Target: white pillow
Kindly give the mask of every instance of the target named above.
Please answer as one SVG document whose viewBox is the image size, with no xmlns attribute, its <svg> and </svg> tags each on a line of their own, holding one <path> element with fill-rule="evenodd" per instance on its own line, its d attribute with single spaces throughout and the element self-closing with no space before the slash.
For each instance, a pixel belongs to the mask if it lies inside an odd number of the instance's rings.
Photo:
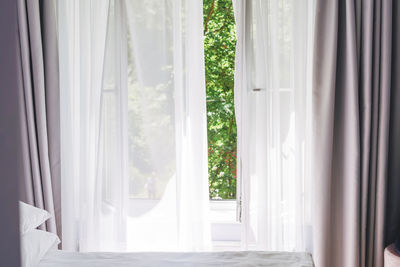
<svg viewBox="0 0 400 267">
<path fill-rule="evenodd" d="M 27 232 L 36 228 L 44 222 L 51 217 L 50 213 L 45 210 L 37 208 L 33 206 L 20 201 L 19 203 L 20 221 L 20 233 L 23 234 Z"/>
<path fill-rule="evenodd" d="M 44 231 L 35 229 L 29 231 L 21 236 L 21 267 L 32 267 L 37 266 L 41 260 L 46 254 L 50 250 L 54 249 L 60 242 L 60 241 L 57 235 Z"/>
</svg>

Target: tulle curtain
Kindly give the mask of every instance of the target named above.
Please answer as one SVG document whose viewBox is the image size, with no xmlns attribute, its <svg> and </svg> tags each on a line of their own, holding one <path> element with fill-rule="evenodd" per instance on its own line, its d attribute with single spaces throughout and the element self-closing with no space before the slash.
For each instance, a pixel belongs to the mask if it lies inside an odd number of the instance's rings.
<svg viewBox="0 0 400 267">
<path fill-rule="evenodd" d="M 203 250 L 210 247 L 210 229 L 208 219 L 208 189 L 205 91 L 202 28 L 202 1 L 176 0 L 159 1 L 155 0 L 144 1 L 84 0 L 80 1 L 60 1 L 59 8 L 60 46 L 62 152 L 63 248 L 84 251 Z"/>
<path fill-rule="evenodd" d="M 106 222 L 105 206 L 101 198 L 102 168 L 99 167 L 104 143 L 100 136 L 102 111 L 101 113 L 103 70 L 108 18 L 110 2 L 106 0 L 73 0 L 71 1 L 59 1 L 58 8 L 59 21 L 60 67 L 61 146 L 62 198 L 62 222 L 64 226 L 62 230 L 63 248 L 71 250 L 98 250 L 114 246 L 114 242 L 106 242 L 107 234 L 123 229 L 118 225 L 111 225 L 105 232 L 101 225 Z M 115 213 L 109 217 L 116 217 Z"/>
<path fill-rule="evenodd" d="M 132 135 L 129 146 L 130 186 L 133 198 L 142 197 L 158 204 L 143 216 L 130 217 L 130 248 L 134 250 L 202 250 L 210 247 L 210 228 L 208 220 L 208 186 L 206 117 L 203 42 L 202 29 L 202 1 L 178 0 L 161 1 L 157 0 L 141 1 L 125 0 L 128 38 L 129 100 L 128 104 L 129 114 L 128 132 Z M 135 200 L 138 206 L 143 205 L 140 200 Z"/>
<path fill-rule="evenodd" d="M 238 150 L 240 158 L 239 167 L 241 178 L 242 212 L 241 216 L 243 228 L 242 234 L 243 248 L 248 249 L 287 250 L 311 250 L 311 205 L 310 159 L 309 155 L 310 143 L 311 86 L 310 86 L 312 39 L 313 1 L 281 0 L 239 0 L 234 2 L 237 27 L 237 41 L 235 84 L 235 101 L 238 124 Z"/>
</svg>

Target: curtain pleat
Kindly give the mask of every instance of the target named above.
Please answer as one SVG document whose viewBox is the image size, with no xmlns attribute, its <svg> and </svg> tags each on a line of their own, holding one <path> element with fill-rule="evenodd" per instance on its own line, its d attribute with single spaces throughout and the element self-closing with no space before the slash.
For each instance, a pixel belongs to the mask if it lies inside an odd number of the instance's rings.
<svg viewBox="0 0 400 267">
<path fill-rule="evenodd" d="M 398 28 L 400 24 L 400 1 L 393 1 L 392 10 L 392 25 L 394 25 L 392 31 L 392 52 L 391 75 L 391 84 L 392 90 L 390 98 L 390 122 L 389 145 L 388 169 L 386 191 L 385 220 L 385 245 L 393 243 L 396 238 L 400 238 L 400 207 L 399 203 L 400 181 L 399 175 L 400 171 L 400 166 L 399 162 L 400 154 L 400 104 L 400 87 L 399 89 L 400 81 L 400 31 Z"/>
<path fill-rule="evenodd" d="M 60 53 L 60 95 L 62 100 L 60 104 L 61 144 L 62 221 L 64 226 L 62 231 L 63 241 L 63 248 L 70 250 L 92 251 L 99 250 L 112 251 L 124 245 L 124 236 L 116 233 L 125 233 L 124 220 L 119 220 L 122 206 L 111 202 L 101 201 L 103 193 L 102 186 L 104 175 L 112 185 L 119 189 L 116 193 L 120 198 L 124 197 L 120 183 L 122 160 L 110 151 L 105 150 L 103 127 L 102 94 L 105 68 L 104 63 L 107 32 L 107 26 L 111 13 L 109 0 L 75 0 L 71 1 L 58 1 L 58 18 Z M 112 174 L 106 172 L 101 161 L 107 156 L 113 164 Z M 118 134 L 118 129 L 112 129 Z M 114 67 L 110 72 L 114 74 Z"/>
<path fill-rule="evenodd" d="M 386 245 L 393 240 L 393 225 L 399 225 L 398 217 L 390 222 L 384 216 L 392 218 L 394 213 L 388 207 L 393 205 L 397 199 L 391 193 L 391 186 L 398 184 L 393 171 L 392 156 L 398 155 L 398 149 L 392 148 L 396 143 L 393 136 L 400 123 L 392 118 L 399 116 L 394 111 L 392 96 L 397 96 L 400 85 L 394 76 L 393 68 L 398 64 L 399 59 L 396 44 L 398 25 L 393 20 L 399 16 L 397 4 L 393 5 L 392 1 L 339 1 L 317 1 L 315 32 L 313 106 L 314 124 L 314 161 L 315 188 L 314 257 L 317 266 L 383 266 L 383 252 Z M 391 236 L 386 234 L 389 228 L 392 232 Z"/>
<path fill-rule="evenodd" d="M 240 175 L 241 197 L 242 247 L 248 249 L 299 251 L 312 251 L 311 198 L 310 152 L 311 108 L 311 66 L 314 8 L 314 1 L 270 0 L 234 1 L 237 27 L 237 36 L 235 74 L 235 110 L 237 115 L 238 135 L 238 152 L 239 156 L 238 167 Z"/>
<path fill-rule="evenodd" d="M 60 224 L 60 194 L 59 143 L 59 102 L 57 40 L 55 26 L 55 3 L 51 1 L 30 1 L 18 0 L 18 23 L 20 52 L 19 57 L 21 68 L 21 74 L 22 86 L 20 94 L 21 112 L 21 140 L 24 160 L 22 162 L 24 174 L 20 183 L 20 199 L 28 203 L 47 210 L 53 215 L 42 228 L 55 233 L 60 230 L 55 227 Z"/>
<path fill-rule="evenodd" d="M 205 250 L 211 247 L 211 232 L 208 217 L 209 212 L 206 119 L 206 95 L 204 73 L 202 0 L 139 1 L 131 0 L 66 0 L 59 2 L 61 104 L 61 148 L 62 164 L 63 244 L 66 249 L 82 251 L 155 251 L 185 250 L 190 251 Z"/>
</svg>

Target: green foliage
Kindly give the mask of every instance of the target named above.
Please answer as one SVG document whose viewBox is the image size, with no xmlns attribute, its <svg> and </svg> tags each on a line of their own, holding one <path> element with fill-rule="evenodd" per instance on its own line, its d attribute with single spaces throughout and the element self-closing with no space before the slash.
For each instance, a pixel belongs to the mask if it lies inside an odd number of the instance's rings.
<svg viewBox="0 0 400 267">
<path fill-rule="evenodd" d="M 209 191 L 210 199 L 236 199 L 236 124 L 234 110 L 234 74 L 235 52 L 236 39 L 234 15 L 233 11 L 232 0 L 203 0 L 204 24 L 205 67 L 207 98 L 208 149 L 209 153 L 208 157 L 209 177 Z"/>
</svg>

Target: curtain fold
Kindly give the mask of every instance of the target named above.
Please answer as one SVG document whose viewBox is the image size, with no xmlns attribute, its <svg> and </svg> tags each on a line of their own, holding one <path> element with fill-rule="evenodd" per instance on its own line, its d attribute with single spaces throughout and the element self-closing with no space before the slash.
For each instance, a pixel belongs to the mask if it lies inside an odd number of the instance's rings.
<svg viewBox="0 0 400 267">
<path fill-rule="evenodd" d="M 19 0 L 17 3 L 18 7 L 19 55 L 22 83 L 21 102 L 21 140 L 24 158 L 21 167 L 24 172 L 23 179 L 20 183 L 20 196 L 21 200 L 50 212 L 54 216 L 41 227 L 48 231 L 61 234 L 60 173 L 59 126 L 59 100 L 57 38 L 56 27 L 56 10 L 54 1 L 29 1 Z"/>
<path fill-rule="evenodd" d="M 391 79 L 392 90 L 390 99 L 390 111 L 389 156 L 388 155 L 389 162 L 386 191 L 385 230 L 385 245 L 393 243 L 396 238 L 400 238 L 400 205 L 398 205 L 398 200 L 400 189 L 400 180 L 398 177 L 398 173 L 400 173 L 400 165 L 397 160 L 400 156 L 400 146 L 399 142 L 400 130 L 400 104 L 400 91 L 399 87 L 400 81 L 400 60 L 400 31 L 395 26 L 393 30 L 392 41 L 392 56 Z M 394 1 L 392 7 L 392 17 L 393 25 L 400 25 L 400 4 L 398 1 Z"/>
<path fill-rule="evenodd" d="M 202 17 L 202 1 L 179 0 L 119 1 L 78 0 L 59 2 L 61 97 L 61 131 L 63 210 L 63 246 L 68 249 L 83 251 L 169 251 L 173 250 L 195 251 L 210 248 L 211 238 L 209 223 L 206 118 Z"/>
<path fill-rule="evenodd" d="M 395 103 L 400 86 L 395 71 L 398 67 L 398 27 L 399 7 L 396 1 L 337 1 L 317 1 L 314 61 L 313 113 L 314 117 L 313 133 L 314 143 L 315 205 L 314 258 L 317 266 L 383 266 L 383 248 L 394 239 L 395 231 L 399 229 L 399 220 L 394 203 L 398 202 L 399 198 L 394 196 L 394 191 L 398 186 L 395 161 L 398 154 L 397 142 L 393 136 L 397 133 L 398 125 Z"/>
<path fill-rule="evenodd" d="M 61 128 L 61 174 L 62 194 L 63 248 L 67 250 L 115 250 L 124 242 L 115 233 L 119 231 L 125 232 L 122 223 L 118 219 L 119 215 L 112 205 L 101 201 L 103 175 L 106 175 L 100 167 L 104 153 L 104 143 L 101 138 L 102 116 L 101 109 L 104 60 L 110 1 L 106 0 L 77 0 L 75 1 L 59 1 L 58 5 L 60 56 L 60 95 L 62 100 L 60 108 Z M 115 179 L 121 178 L 117 171 Z M 121 157 L 114 160 L 121 161 Z"/>
<path fill-rule="evenodd" d="M 312 251 L 311 212 L 310 138 L 311 120 L 311 57 L 313 25 L 313 1 L 244 0 L 235 2 L 237 33 L 235 76 L 235 105 L 238 128 L 238 151 L 240 158 L 238 162 L 241 184 L 242 223 L 243 229 L 242 234 L 243 248 L 252 249 Z"/>
</svg>

